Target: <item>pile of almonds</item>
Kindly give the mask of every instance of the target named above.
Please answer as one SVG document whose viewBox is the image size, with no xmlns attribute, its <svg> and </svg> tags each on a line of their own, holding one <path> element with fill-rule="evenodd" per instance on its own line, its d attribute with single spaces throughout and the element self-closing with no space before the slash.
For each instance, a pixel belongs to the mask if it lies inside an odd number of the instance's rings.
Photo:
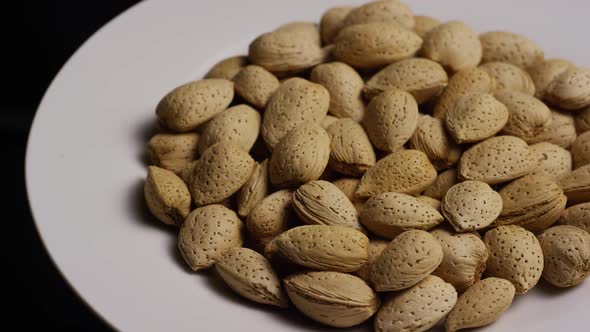
<svg viewBox="0 0 590 332">
<path fill-rule="evenodd" d="M 580 284 L 590 272 L 590 70 L 560 59 L 545 59 L 543 50 L 533 41 L 514 33 L 497 31 L 478 34 L 461 21 L 441 22 L 429 16 L 415 16 L 407 5 L 397 0 L 379 0 L 357 7 L 336 7 L 325 12 L 319 25 L 302 21 L 286 24 L 253 40 L 248 55 L 228 58 L 215 65 L 203 79 L 179 86 L 163 97 L 156 110 L 160 131 L 147 143 L 151 164 L 145 185 L 145 197 L 151 213 L 164 223 L 180 227 L 178 246 L 187 264 L 195 271 L 213 267 L 232 290 L 253 301 L 279 307 L 293 306 L 309 318 L 333 327 L 351 327 L 374 317 L 374 331 L 426 331 L 443 320 L 448 332 L 491 324 L 511 305 L 515 294 L 526 294 L 542 278 L 560 288 Z"/>
</svg>

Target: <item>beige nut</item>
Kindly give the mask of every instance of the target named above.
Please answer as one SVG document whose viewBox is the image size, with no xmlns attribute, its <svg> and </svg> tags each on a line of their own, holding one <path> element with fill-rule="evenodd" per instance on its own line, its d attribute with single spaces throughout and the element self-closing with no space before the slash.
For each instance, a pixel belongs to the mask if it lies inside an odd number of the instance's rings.
<svg viewBox="0 0 590 332">
<path fill-rule="evenodd" d="M 509 32 L 501 31 L 492 31 L 480 35 L 480 39 L 483 50 L 482 63 L 497 61 L 512 63 L 522 68 L 528 68 L 544 61 L 544 52 L 536 43 L 521 35 Z"/>
<path fill-rule="evenodd" d="M 222 79 L 231 80 L 235 77 L 238 72 L 248 64 L 248 60 L 247 56 L 241 55 L 229 57 L 218 62 L 210 69 L 204 77 L 206 79 L 217 78 Z"/>
<path fill-rule="evenodd" d="M 269 242 L 277 236 L 285 231 L 294 224 L 297 218 L 292 208 L 292 191 L 288 190 L 280 190 L 266 197 L 257 205 L 251 211 L 246 221 L 246 227 L 249 237 L 258 249 L 264 249 Z"/>
<path fill-rule="evenodd" d="M 344 21 L 345 26 L 375 22 L 380 22 L 400 25 L 407 29 L 412 29 L 414 26 L 414 16 L 409 6 L 400 0 L 375 0 L 355 8 L 348 14 Z"/>
<path fill-rule="evenodd" d="M 590 164 L 576 169 L 571 173 L 559 180 L 559 185 L 563 190 L 568 199 L 568 203 L 573 204 L 588 202 L 590 202 Z"/>
<path fill-rule="evenodd" d="M 457 170 L 454 168 L 452 168 L 439 173 L 434 183 L 426 189 L 423 193 L 423 195 L 436 199 L 440 201 L 444 198 L 448 190 L 454 185 L 459 182 L 457 175 Z"/>
<path fill-rule="evenodd" d="M 585 132 L 578 136 L 574 142 L 571 147 L 571 153 L 573 158 L 574 168 L 578 168 L 585 165 L 590 164 L 590 132 Z"/>
<path fill-rule="evenodd" d="M 552 115 L 551 111 L 544 103 L 529 95 L 520 92 L 512 91 L 502 91 L 495 94 L 496 99 L 506 106 L 510 115 L 508 121 L 503 129 L 503 133 L 519 137 L 528 142 L 534 141 L 536 137 L 545 131 L 551 125 L 552 119 Z"/>
<path fill-rule="evenodd" d="M 545 142 L 530 145 L 530 149 L 533 153 L 537 162 L 537 167 L 530 173 L 536 175 L 542 175 L 557 180 L 567 175 L 572 172 L 572 156 L 570 151 L 551 143 Z"/>
<path fill-rule="evenodd" d="M 470 143 L 484 140 L 493 136 L 502 130 L 508 121 L 509 117 L 509 112 L 506 106 L 496 99 L 491 94 L 481 93 L 470 93 L 457 98 L 455 103 L 446 113 L 445 124 L 450 134 L 457 143 Z"/>
<path fill-rule="evenodd" d="M 329 166 L 336 171 L 343 174 L 353 176 L 361 176 L 368 169 L 376 163 L 376 156 L 368 136 L 362 126 L 351 119 L 345 118 L 337 121 L 331 125 L 326 130 L 331 140 Z"/>
<path fill-rule="evenodd" d="M 419 118 L 418 125 L 410 139 L 410 147 L 417 150 L 424 152 L 437 170 L 446 169 L 456 164 L 460 158 L 463 151 L 461 147 L 453 141 L 448 132 L 443 121 L 437 118 L 432 117 L 428 115 L 424 115 Z"/>
<path fill-rule="evenodd" d="M 427 34 L 424 40 L 424 44 L 421 52 L 423 56 L 437 62 L 453 71 L 458 71 L 475 67 L 480 63 L 482 56 L 482 47 L 477 35 L 473 29 L 462 21 L 450 21 L 438 25 Z"/>
<path fill-rule="evenodd" d="M 415 25 L 414 26 L 414 31 L 423 39 L 425 39 L 427 35 L 430 31 L 436 27 L 441 24 L 440 20 L 430 16 L 422 15 L 415 15 L 414 18 Z"/>
<path fill-rule="evenodd" d="M 261 164 L 257 163 L 254 168 L 250 177 L 242 187 L 237 195 L 238 215 L 241 217 L 247 217 L 253 209 L 270 193 L 270 187 L 268 171 L 268 159 L 265 159 Z"/>
<path fill-rule="evenodd" d="M 463 232 L 484 229 L 495 221 L 502 211 L 502 197 L 487 184 L 483 182 L 475 181 L 465 181 L 455 185 L 448 190 L 442 202 L 442 212 L 445 217 L 457 232 Z"/>
<path fill-rule="evenodd" d="M 387 246 L 391 242 L 387 240 L 371 239 L 369 242 L 369 254 L 367 262 L 358 270 L 355 273 L 355 275 L 362 279 L 370 285 L 371 281 L 370 278 L 371 266 Z"/>
<path fill-rule="evenodd" d="M 561 225 L 565 225 L 574 226 L 584 230 L 590 233 L 590 203 L 581 203 L 583 204 L 574 205 L 567 208 L 562 214 L 557 224 Z"/>
<path fill-rule="evenodd" d="M 233 79 L 236 93 L 249 103 L 255 107 L 261 109 L 265 107 L 268 101 L 280 85 L 279 80 L 271 73 L 262 67 L 255 65 L 249 65 L 240 70 Z"/>
<path fill-rule="evenodd" d="M 574 117 L 570 114 L 553 110 L 551 113 L 551 123 L 541 131 L 537 136 L 528 138 L 528 143 L 531 144 L 542 142 L 546 142 L 554 144 L 564 148 L 569 148 L 576 138 L 577 137 Z"/>
<path fill-rule="evenodd" d="M 552 82 L 560 75 L 575 65 L 570 62 L 562 59 L 549 59 L 528 68 L 526 68 L 535 86 L 535 98 L 544 99 L 548 85 Z"/>
<path fill-rule="evenodd" d="M 236 105 L 217 115 L 207 123 L 200 137 L 198 146 L 200 155 L 204 153 L 206 149 L 218 143 L 223 142 L 231 143 L 242 148 L 243 150 L 248 151 L 252 148 L 259 134 L 261 118 L 260 114 L 252 108 L 246 105 Z"/>
<path fill-rule="evenodd" d="M 338 33 L 344 26 L 344 20 L 346 17 L 354 7 L 350 6 L 338 6 L 328 9 L 322 16 L 320 22 L 320 30 L 322 41 L 326 44 L 331 44 Z"/>
<path fill-rule="evenodd" d="M 578 110 L 590 106 L 590 69 L 573 67 L 567 70 L 552 81 L 547 87 L 545 98 L 550 104 L 565 110 Z"/>
<path fill-rule="evenodd" d="M 533 96 L 535 93 L 535 86 L 533 81 L 529 74 L 523 69 L 513 64 L 505 62 L 489 62 L 479 66 L 495 79 L 496 85 L 495 92 L 506 91 L 515 91 L 524 93 Z"/>
<path fill-rule="evenodd" d="M 146 203 L 150 211 L 154 216 L 165 224 L 174 225 L 181 225 L 190 212 L 191 204 L 191 199 L 189 191 L 185 183 L 176 175 L 170 171 L 154 166 L 149 166 L 147 178 L 144 187 L 144 195 Z"/>
<path fill-rule="evenodd" d="M 172 134 L 160 133 L 153 136 L 149 141 L 147 145 L 147 153 L 151 164 L 169 170 L 180 176 L 183 169 L 197 158 L 198 154 L 197 150 L 199 138 L 199 133 L 190 133 Z"/>
</svg>

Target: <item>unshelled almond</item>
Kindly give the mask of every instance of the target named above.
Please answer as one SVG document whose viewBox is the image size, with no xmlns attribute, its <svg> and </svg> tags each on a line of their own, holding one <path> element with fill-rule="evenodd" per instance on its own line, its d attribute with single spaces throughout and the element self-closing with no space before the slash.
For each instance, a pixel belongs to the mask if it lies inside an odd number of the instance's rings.
<svg viewBox="0 0 590 332">
<path fill-rule="evenodd" d="M 513 64 L 505 62 L 489 62 L 479 66 L 494 78 L 496 82 L 496 86 L 495 91 L 517 91 L 533 96 L 535 93 L 535 86 L 531 77 L 525 70 Z"/>
<path fill-rule="evenodd" d="M 549 59 L 528 68 L 526 68 L 535 86 L 535 98 L 544 99 L 548 85 L 552 82 L 560 75 L 575 65 L 570 62 L 562 59 Z"/>
<path fill-rule="evenodd" d="M 508 121 L 509 117 L 509 112 L 506 106 L 496 99 L 491 94 L 481 93 L 470 93 L 457 98 L 455 103 L 446 113 L 445 124 L 450 134 L 457 143 L 469 143 L 481 141 L 493 136 L 502 130 Z"/>
<path fill-rule="evenodd" d="M 572 169 L 572 156 L 570 151 L 551 143 L 545 142 L 530 145 L 530 149 L 534 155 L 537 161 L 537 165 L 531 173 L 537 175 L 543 175 L 557 180 L 571 173 Z"/>
<path fill-rule="evenodd" d="M 574 67 L 567 70 L 552 81 L 547 87 L 545 98 L 550 104 L 565 110 L 578 110 L 590 106 L 590 69 Z"/>
<path fill-rule="evenodd" d="M 154 135 L 149 141 L 147 145 L 147 153 L 151 164 L 169 170 L 180 176 L 183 169 L 198 158 L 198 148 L 199 134 L 191 132 L 187 133 L 173 134 L 161 133 Z"/>
<path fill-rule="evenodd" d="M 376 156 L 369 138 L 367 134 L 361 125 L 349 118 L 345 118 L 337 121 L 331 125 L 326 130 L 331 139 L 329 164 L 331 168 L 340 173 L 352 176 L 361 176 L 368 169 L 376 163 Z"/>
<path fill-rule="evenodd" d="M 264 249 L 271 240 L 294 225 L 297 218 L 292 208 L 292 192 L 289 190 L 280 190 L 266 197 L 252 209 L 246 221 L 246 227 L 250 238 L 258 249 Z"/>
<path fill-rule="evenodd" d="M 338 33 L 344 26 L 344 20 L 346 17 L 354 7 L 350 6 L 338 6 L 328 9 L 322 16 L 320 22 L 320 30 L 322 41 L 326 44 L 331 44 Z"/>
<path fill-rule="evenodd" d="M 427 188 L 423 193 L 423 195 L 436 199 L 440 201 L 444 198 L 448 190 L 457 183 L 459 182 L 457 175 L 457 170 L 453 167 L 438 174 L 437 178 L 432 185 Z"/>
<path fill-rule="evenodd" d="M 455 185 L 448 190 L 442 202 L 442 211 L 444 216 L 457 232 L 463 232 L 483 229 L 493 223 L 502 211 L 502 197 L 486 183 L 478 181 L 465 181 Z"/>
<path fill-rule="evenodd" d="M 573 158 L 574 168 L 578 168 L 585 165 L 590 164 L 590 132 L 585 132 L 578 136 L 574 142 L 571 147 L 571 153 Z"/>
<path fill-rule="evenodd" d="M 257 163 L 252 172 L 250 177 L 242 187 L 238 193 L 237 197 L 238 213 L 239 216 L 244 217 L 248 216 L 254 207 L 256 207 L 268 194 L 270 190 L 270 187 L 268 171 L 268 158 L 261 163 Z"/>
<path fill-rule="evenodd" d="M 264 108 L 270 98 L 278 88 L 280 84 L 279 80 L 271 73 L 262 67 L 255 65 L 249 65 L 240 70 L 233 78 L 234 86 L 236 93 L 249 103 L 260 109 Z"/>
<path fill-rule="evenodd" d="M 504 133 L 518 137 L 528 142 L 532 141 L 550 126 L 552 121 L 552 117 L 551 110 L 543 103 L 537 99 L 529 95 L 520 92 L 504 90 L 496 93 L 495 97 L 507 107 L 510 115 L 508 121 L 503 129 Z"/>
<path fill-rule="evenodd" d="M 207 73 L 204 78 L 208 79 L 213 78 L 217 78 L 222 79 L 231 80 L 237 75 L 240 70 L 248 64 L 248 60 L 247 56 L 241 55 L 233 56 L 222 60 L 216 63 Z"/>
<path fill-rule="evenodd" d="M 199 151 L 202 155 L 206 149 L 215 144 L 221 142 L 226 142 L 234 144 L 246 151 L 250 150 L 254 144 L 259 134 L 261 118 L 260 113 L 246 105 L 236 105 L 217 115 L 207 123 L 199 139 Z"/>
<path fill-rule="evenodd" d="M 390 241 L 386 240 L 375 239 L 371 239 L 369 242 L 368 260 L 362 267 L 355 272 L 355 274 L 369 284 L 371 283 L 370 276 L 371 270 L 371 266 L 387 246 Z"/>
<path fill-rule="evenodd" d="M 441 24 L 440 20 L 430 16 L 424 15 L 415 15 L 414 18 L 415 25 L 414 26 L 414 30 L 423 40 L 430 31 L 436 27 Z"/>
<path fill-rule="evenodd" d="M 573 171 L 569 174 L 564 177 L 559 181 L 559 185 L 563 190 L 568 199 L 568 203 L 573 204 L 588 202 L 590 202 L 590 164 L 578 168 Z"/>
<path fill-rule="evenodd" d="M 584 230 L 590 233 L 590 202 L 574 205 L 567 208 L 562 214 L 558 222 L 559 225 L 565 225 L 574 226 Z"/>
<path fill-rule="evenodd" d="M 176 225 L 181 225 L 190 212 L 191 206 L 191 199 L 189 190 L 185 183 L 175 174 L 165 169 L 154 166 L 149 166 L 147 178 L 144 187 L 144 194 L 147 206 L 153 215 L 165 224 Z"/>
<path fill-rule="evenodd" d="M 425 153 L 435 168 L 439 170 L 448 168 L 456 164 L 460 158 L 463 151 L 461 147 L 456 143 L 449 134 L 443 120 L 428 115 L 424 115 L 419 118 L 417 127 L 410 139 L 410 147 Z"/>
<path fill-rule="evenodd" d="M 375 0 L 355 8 L 347 15 L 344 21 L 344 25 L 347 26 L 375 22 L 379 22 L 397 24 L 407 29 L 412 29 L 414 26 L 414 16 L 409 6 L 400 0 Z"/>
<path fill-rule="evenodd" d="M 583 133 L 587 131 L 590 131 L 590 107 L 587 107 L 575 113 L 575 123 L 577 130 L 581 133 Z"/>
<path fill-rule="evenodd" d="M 551 113 L 551 121 L 549 125 L 542 130 L 539 134 L 534 137 L 528 137 L 528 143 L 531 144 L 542 142 L 546 142 L 554 144 L 564 148 L 569 148 L 575 140 L 577 136 L 574 118 L 571 114 L 566 113 L 553 110 Z"/>
<path fill-rule="evenodd" d="M 432 29 L 425 37 L 423 47 L 421 52 L 423 56 L 437 62 L 453 71 L 458 71 L 475 67 L 480 63 L 482 56 L 482 47 L 479 38 L 473 29 L 462 21 L 450 21 L 441 24 Z"/>
<path fill-rule="evenodd" d="M 366 199 L 361 198 L 356 195 L 356 192 L 360 183 L 360 179 L 356 178 L 341 178 L 332 182 L 332 183 L 344 193 L 352 203 L 360 214 L 364 206 Z"/>
<path fill-rule="evenodd" d="M 527 68 L 536 65 L 544 60 L 544 51 L 533 41 L 519 34 L 503 31 L 492 31 L 480 35 L 480 39 L 483 50 L 482 63 L 497 61 L 512 63 L 522 68 Z"/>
</svg>

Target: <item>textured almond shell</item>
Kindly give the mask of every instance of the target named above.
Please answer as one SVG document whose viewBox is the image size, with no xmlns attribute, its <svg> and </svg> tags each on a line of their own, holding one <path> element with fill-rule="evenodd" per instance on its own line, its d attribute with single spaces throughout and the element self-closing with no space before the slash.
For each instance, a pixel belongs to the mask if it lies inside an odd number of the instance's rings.
<svg viewBox="0 0 590 332">
<path fill-rule="evenodd" d="M 502 91 L 495 94 L 496 99 L 506 106 L 510 114 L 508 121 L 503 129 L 503 133 L 519 137 L 528 142 L 534 141 L 534 138 L 546 130 L 551 125 L 552 119 L 551 111 L 544 103 L 529 95 L 520 92 L 512 91 Z"/>
<path fill-rule="evenodd" d="M 275 237 L 265 250 L 267 256 L 279 255 L 298 265 L 316 270 L 347 272 L 352 272 L 357 270 L 367 262 L 369 241 L 367 237 L 359 231 L 349 227 L 320 225 L 306 225 L 293 228 Z"/>
<path fill-rule="evenodd" d="M 423 195 L 436 199 L 440 201 L 444 198 L 449 188 L 458 183 L 457 171 L 454 167 L 443 172 L 439 173 L 436 179 L 433 184 L 426 189 L 423 193 Z"/>
<path fill-rule="evenodd" d="M 280 190 L 266 197 L 252 209 L 246 221 L 246 227 L 250 237 L 258 247 L 264 249 L 267 244 L 275 237 L 287 230 L 296 219 L 296 217 L 291 205 L 292 199 L 292 192 L 289 190 Z"/>
<path fill-rule="evenodd" d="M 437 169 L 445 169 L 450 167 L 457 163 L 461 156 L 462 152 L 462 148 L 453 141 L 448 132 L 442 120 L 426 115 L 419 117 L 418 126 L 410 139 L 410 146 L 414 149 L 424 152 L 435 167 Z"/>
<path fill-rule="evenodd" d="M 198 147 L 199 153 L 203 154 L 206 149 L 215 144 L 221 142 L 226 142 L 234 144 L 240 147 L 245 151 L 249 151 L 252 147 L 257 139 L 260 128 L 261 116 L 256 110 L 246 105 L 237 105 L 226 110 L 215 116 L 212 120 L 208 122 L 201 134 Z"/>
<path fill-rule="evenodd" d="M 369 243 L 368 260 L 360 269 L 355 272 L 355 275 L 362 279 L 369 284 L 371 283 L 370 278 L 371 266 L 377 258 L 389 244 L 389 240 L 371 239 Z"/>
<path fill-rule="evenodd" d="M 576 169 L 571 173 L 566 176 L 559 181 L 559 185 L 563 190 L 564 194 L 567 196 L 569 204 L 573 204 L 586 202 L 590 202 L 590 164 Z"/>
<path fill-rule="evenodd" d="M 421 52 L 423 56 L 437 62 L 453 71 L 458 71 L 476 67 L 479 63 L 482 57 L 482 47 L 477 35 L 473 29 L 462 21 L 450 21 L 438 25 L 427 34 L 424 40 L 424 44 Z"/>
<path fill-rule="evenodd" d="M 463 232 L 483 229 L 493 223 L 502 211 L 502 197 L 487 184 L 479 181 L 465 181 L 455 185 L 448 190 L 442 202 L 442 212 L 445 217 L 457 232 Z"/>
<path fill-rule="evenodd" d="M 267 146 L 271 151 L 286 134 L 296 127 L 306 122 L 319 123 L 326 115 L 328 110 L 330 97 L 328 92 L 322 85 L 310 82 L 300 78 L 292 78 L 283 82 L 270 99 L 265 110 L 261 130 L 261 134 Z"/>
<path fill-rule="evenodd" d="M 145 200 L 149 209 L 154 216 L 165 224 L 174 225 L 181 225 L 190 212 L 191 204 L 191 199 L 189 191 L 185 183 L 175 174 L 165 169 L 154 166 L 149 166 L 147 178 L 144 187 L 144 192 Z"/>
<path fill-rule="evenodd" d="M 268 172 L 268 158 L 261 163 L 255 166 L 250 177 L 239 191 L 237 196 L 238 214 L 239 216 L 244 217 L 248 216 L 254 207 L 255 207 L 270 193 L 270 186 Z"/>
<path fill-rule="evenodd" d="M 242 236 L 243 224 L 234 211 L 218 204 L 214 204 L 198 208 L 191 212 L 181 227 L 178 239 L 178 246 L 182 256 L 192 270 L 196 271 L 207 268 L 212 266 L 216 260 L 228 250 L 232 248 L 241 247 L 243 242 Z"/>
<path fill-rule="evenodd" d="M 546 90 L 550 83 L 574 65 L 570 62 L 562 59 L 550 59 L 539 63 L 531 67 L 527 68 L 527 70 L 535 86 L 535 98 L 543 99 L 546 93 Z"/>
<path fill-rule="evenodd" d="M 222 111 L 231 103 L 234 95 L 233 82 L 223 79 L 205 79 L 203 80 L 195 81 L 179 86 L 167 94 L 158 104 L 156 110 L 156 114 L 160 123 L 173 131 L 182 132 L 190 131 L 209 120 Z"/>
<path fill-rule="evenodd" d="M 371 232 L 381 237 L 392 239 L 407 230 L 414 229 L 429 230 L 444 221 L 443 217 L 436 209 L 412 196 L 391 192 L 386 192 L 374 196 L 367 201 L 360 215 L 360 219 L 363 225 L 367 227 Z"/>
<path fill-rule="evenodd" d="M 574 168 L 578 168 L 585 165 L 590 164 L 590 132 L 585 132 L 578 136 L 574 142 L 571 147 L 571 151 L 573 158 Z"/>
<path fill-rule="evenodd" d="M 401 234 L 394 239 L 374 262 L 371 269 L 371 280 L 376 291 L 394 291 L 408 288 L 418 283 L 437 268 L 443 259 L 443 252 L 442 247 L 439 243 L 430 233 L 420 230 L 410 230 Z"/>
<path fill-rule="evenodd" d="M 260 254 L 250 249 L 236 247 L 228 250 L 219 258 L 215 262 L 216 271 L 229 287 L 242 296 L 257 303 L 267 304 L 280 307 L 288 307 L 288 300 L 286 295 L 282 292 L 281 281 L 266 258 Z"/>
<path fill-rule="evenodd" d="M 264 108 L 270 98 L 278 88 L 280 84 L 279 80 L 271 73 L 262 67 L 255 65 L 249 65 L 240 70 L 233 79 L 236 93 L 249 103 L 258 108 Z"/>
<path fill-rule="evenodd" d="M 345 26 L 368 23 L 375 22 L 392 23 L 400 25 L 408 29 L 412 29 L 414 26 L 414 16 L 409 6 L 403 2 L 398 0 L 379 0 L 369 2 L 354 9 L 348 14 L 344 21 Z"/>
<path fill-rule="evenodd" d="M 495 61 L 509 62 L 523 68 L 527 68 L 536 65 L 544 60 L 544 52 L 536 43 L 521 35 L 509 32 L 501 31 L 492 31 L 480 35 L 480 39 L 483 50 L 482 62 L 485 63 Z"/>
<path fill-rule="evenodd" d="M 456 305 L 447 317 L 445 327 L 447 332 L 454 332 L 461 329 L 479 327 L 491 324 L 497 320 L 511 305 L 515 295 L 515 288 L 511 283 L 504 279 L 491 277 L 480 281 L 475 284 L 459 297 Z"/>
<path fill-rule="evenodd" d="M 574 226 L 584 230 L 590 233 L 590 203 L 581 203 L 583 204 L 574 205 L 566 209 L 562 214 L 558 222 L 559 225 L 565 225 Z"/>
<path fill-rule="evenodd" d="M 577 136 L 575 127 L 574 118 L 571 114 L 555 111 L 551 111 L 551 121 L 549 125 L 536 136 L 528 139 L 528 143 L 532 144 L 540 142 L 547 142 L 552 143 L 564 148 L 569 148 L 575 140 Z"/>
<path fill-rule="evenodd" d="M 310 318 L 326 325 L 337 327 L 349 327 L 360 324 L 371 317 L 378 310 L 380 303 L 379 296 L 360 278 L 344 273 L 324 271 L 326 272 L 308 272 L 292 275 L 285 278 L 284 283 L 288 296 L 298 310 Z"/>
<path fill-rule="evenodd" d="M 414 195 L 419 193 L 433 184 L 437 176 L 436 170 L 423 152 L 415 150 L 401 150 L 385 157 L 380 160 L 364 174 L 356 192 L 356 196 L 368 198 L 383 192 L 396 192 Z"/>
<path fill-rule="evenodd" d="M 147 152 L 150 162 L 154 165 L 171 171 L 179 175 L 186 166 L 194 161 L 198 155 L 198 148 L 199 133 L 190 133 L 172 134 L 160 133 L 153 136 L 147 144 Z"/>
<path fill-rule="evenodd" d="M 401 90 L 393 89 L 384 92 L 372 99 L 368 106 L 364 124 L 368 135 L 375 147 L 383 151 L 394 152 L 403 146 L 411 137 L 418 124 L 418 106 L 413 96 L 408 93 Z"/>
<path fill-rule="evenodd" d="M 590 131 L 590 107 L 588 107 L 575 113 L 575 125 L 577 129 L 580 133 L 583 133 L 587 131 Z"/>
<path fill-rule="evenodd" d="M 577 110 L 585 107 L 590 106 L 590 69 L 573 67 L 567 70 L 556 78 L 548 85 L 545 98 L 549 103 L 565 110 Z"/>
<path fill-rule="evenodd" d="M 320 31 L 322 39 L 325 44 L 331 44 L 338 33 L 344 25 L 344 20 L 346 17 L 354 7 L 350 6 L 338 6 L 328 9 L 322 16 L 320 22 Z"/>
<path fill-rule="evenodd" d="M 459 163 L 459 178 L 463 180 L 472 180 L 481 181 L 490 184 L 495 184 L 505 182 L 522 176 L 527 174 L 533 169 L 535 162 L 533 155 L 530 151 L 526 142 L 519 138 L 512 136 L 496 136 L 479 143 L 464 152 Z"/>
<path fill-rule="evenodd" d="M 509 281 L 514 285 L 517 294 L 523 294 L 535 286 L 540 279 L 544 266 L 542 249 L 537 239 L 534 234 L 519 226 L 509 225 L 507 226 L 500 226 L 489 231 L 485 234 L 484 241 L 489 252 L 489 257 L 486 272 L 488 276 L 502 278 Z"/>
<path fill-rule="evenodd" d="M 504 91 L 515 91 L 524 93 L 533 96 L 535 93 L 535 86 L 533 81 L 529 74 L 523 69 L 513 64 L 505 62 L 489 62 L 479 66 L 495 79 L 496 85 L 495 92 Z"/>
<path fill-rule="evenodd" d="M 414 18 L 415 25 L 414 26 L 414 30 L 423 40 L 429 32 L 440 24 L 441 24 L 440 20 L 430 16 L 422 15 L 415 15 Z"/>
<path fill-rule="evenodd" d="M 247 56 L 241 55 L 233 56 L 222 60 L 216 63 L 207 73 L 204 77 L 205 79 L 216 78 L 230 80 L 232 80 L 235 76 L 241 69 L 247 65 L 248 61 Z"/>
<path fill-rule="evenodd" d="M 329 164 L 331 168 L 340 173 L 352 176 L 361 176 L 368 169 L 376 163 L 376 156 L 369 138 L 362 126 L 351 119 L 344 118 L 337 121 L 331 125 L 326 130 L 331 139 Z"/>
<path fill-rule="evenodd" d="M 332 182 L 332 183 L 344 193 L 353 204 L 359 213 L 363 209 L 364 205 L 365 199 L 356 196 L 356 191 L 360 183 L 360 179 L 356 178 L 341 178 Z"/>
<path fill-rule="evenodd" d="M 537 167 L 530 173 L 533 175 L 542 175 L 557 180 L 571 173 L 572 169 L 572 156 L 570 151 L 551 143 L 546 142 L 542 142 L 530 146 L 530 149 L 533 153 L 537 162 Z"/>
</svg>

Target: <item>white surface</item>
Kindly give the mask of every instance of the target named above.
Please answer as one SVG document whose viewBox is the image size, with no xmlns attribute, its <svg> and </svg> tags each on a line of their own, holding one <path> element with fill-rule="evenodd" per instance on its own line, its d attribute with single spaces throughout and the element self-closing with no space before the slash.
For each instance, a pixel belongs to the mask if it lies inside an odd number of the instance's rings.
<svg viewBox="0 0 590 332">
<path fill-rule="evenodd" d="M 307 323 L 298 316 L 243 301 L 205 274 L 188 272 L 176 252 L 175 231 L 159 225 L 144 212 L 142 187 L 146 169 L 141 157 L 153 123 L 155 104 L 168 90 L 184 82 L 201 77 L 209 67 L 222 57 L 244 52 L 249 41 L 259 34 L 285 22 L 296 20 L 318 20 L 325 8 L 349 1 L 285 1 L 267 0 L 163 1 L 151 0 L 134 7 L 104 27 L 80 48 L 61 71 L 48 90 L 38 110 L 30 136 L 26 164 L 27 185 L 32 209 L 40 234 L 55 263 L 75 289 L 102 317 L 118 329 L 125 331 L 272 331 L 319 330 L 319 325 Z M 422 0 L 410 1 L 416 13 L 433 15 L 445 20 L 462 19 L 481 32 L 494 29 L 504 29 L 522 33 L 537 41 L 549 56 L 567 57 L 581 65 L 590 66 L 590 48 L 583 28 L 590 10 L 590 1 L 519 1 Z M 560 292 L 543 284 L 524 297 L 518 297 L 509 312 L 485 331 L 581 331 L 587 329 L 590 281 L 581 286 Z"/>
</svg>

